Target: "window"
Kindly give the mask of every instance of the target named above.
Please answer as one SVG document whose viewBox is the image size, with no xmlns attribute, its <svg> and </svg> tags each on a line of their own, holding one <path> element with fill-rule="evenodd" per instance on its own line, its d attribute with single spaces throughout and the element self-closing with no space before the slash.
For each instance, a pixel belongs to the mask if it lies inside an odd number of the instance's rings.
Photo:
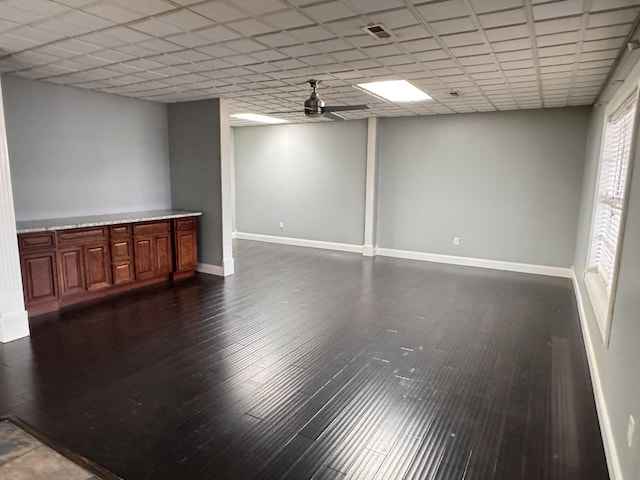
<svg viewBox="0 0 640 480">
<path fill-rule="evenodd" d="M 599 176 L 594 208 L 588 268 L 585 278 L 587 288 L 603 338 L 607 344 L 611 318 L 619 258 L 619 247 L 624 220 L 627 186 L 632 152 L 635 142 L 635 116 L 637 101 L 637 93 L 634 93 L 607 119 L 601 156 Z"/>
</svg>

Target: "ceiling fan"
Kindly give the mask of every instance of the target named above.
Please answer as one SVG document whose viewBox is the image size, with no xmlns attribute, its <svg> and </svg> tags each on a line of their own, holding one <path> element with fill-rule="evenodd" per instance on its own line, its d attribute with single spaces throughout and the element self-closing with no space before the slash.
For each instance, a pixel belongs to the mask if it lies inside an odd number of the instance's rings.
<svg viewBox="0 0 640 480">
<path fill-rule="evenodd" d="M 311 96 L 304 102 L 304 113 L 307 117 L 314 118 L 326 117 L 335 120 L 345 120 L 345 118 L 334 112 L 360 110 L 365 110 L 370 108 L 368 106 L 363 104 L 359 105 L 337 106 L 326 106 L 324 101 L 319 98 L 317 91 L 318 86 L 322 82 L 319 80 L 311 79 L 306 82 L 311 86 L 312 90 Z M 288 112 L 272 112 L 271 115 L 295 113 L 299 112 L 286 111 Z"/>
</svg>

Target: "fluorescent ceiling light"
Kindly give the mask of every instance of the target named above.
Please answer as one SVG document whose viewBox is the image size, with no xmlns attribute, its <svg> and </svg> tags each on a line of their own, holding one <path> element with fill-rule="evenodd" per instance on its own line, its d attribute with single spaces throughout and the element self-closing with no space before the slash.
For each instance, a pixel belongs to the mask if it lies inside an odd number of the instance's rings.
<svg viewBox="0 0 640 480">
<path fill-rule="evenodd" d="M 386 81 L 358 84 L 357 86 L 375 95 L 383 98 L 392 102 L 412 102 L 430 100 L 430 96 L 410 83 L 404 80 L 396 80 L 392 81 Z"/>
<path fill-rule="evenodd" d="M 232 117 L 261 123 L 274 124 L 288 123 L 288 121 L 281 119 L 264 115 L 257 114 L 251 113 L 247 113 L 243 114 L 237 114 L 229 115 Z"/>
</svg>

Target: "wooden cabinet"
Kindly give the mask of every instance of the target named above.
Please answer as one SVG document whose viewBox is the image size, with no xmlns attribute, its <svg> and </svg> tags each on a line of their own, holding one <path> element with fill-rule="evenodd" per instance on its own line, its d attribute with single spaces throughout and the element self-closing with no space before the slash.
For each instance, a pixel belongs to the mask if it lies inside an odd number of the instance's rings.
<svg viewBox="0 0 640 480">
<path fill-rule="evenodd" d="M 154 222 L 137 224 L 133 225 L 134 235 L 135 271 L 136 279 L 149 279 L 167 275 L 172 272 L 172 257 L 171 230 L 169 221 Z"/>
<path fill-rule="evenodd" d="M 29 314 L 33 315 L 56 310 L 61 307 L 157 282 L 193 276 L 197 264 L 196 245 L 196 218 L 178 218 L 171 220 L 112 225 L 107 227 L 93 227 L 20 234 L 19 241 L 25 301 Z"/>
<path fill-rule="evenodd" d="M 131 236 L 131 225 L 119 225 L 110 227 L 111 247 L 112 269 L 113 285 L 122 285 L 130 283 L 135 280 L 133 252 L 133 240 Z"/>
<path fill-rule="evenodd" d="M 196 223 L 194 218 L 188 218 L 186 219 L 178 219 L 174 220 L 174 234 L 175 256 L 175 264 L 174 271 L 180 273 L 189 272 L 193 272 L 197 265 Z"/>
<path fill-rule="evenodd" d="M 19 242 L 21 257 L 21 266 L 25 304 L 34 312 L 43 313 L 57 309 L 58 290 L 55 235 L 50 232 L 39 233 L 20 235 Z"/>
<path fill-rule="evenodd" d="M 81 294 L 85 292 L 91 292 L 108 288 L 112 284 L 111 279 L 110 265 L 111 259 L 109 247 L 108 232 L 107 227 L 98 227 L 96 228 L 89 228 L 66 230 L 58 232 L 58 256 L 60 287 L 60 295 L 65 296 Z"/>
</svg>

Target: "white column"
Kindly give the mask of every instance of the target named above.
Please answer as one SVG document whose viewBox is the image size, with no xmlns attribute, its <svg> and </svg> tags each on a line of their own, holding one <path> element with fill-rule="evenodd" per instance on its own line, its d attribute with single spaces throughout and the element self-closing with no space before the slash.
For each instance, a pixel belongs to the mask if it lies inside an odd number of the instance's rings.
<svg viewBox="0 0 640 480">
<path fill-rule="evenodd" d="M 370 257 L 375 255 L 374 235 L 375 225 L 375 219 L 376 181 L 377 134 L 377 118 L 371 116 L 368 121 L 367 157 L 366 162 L 366 180 L 364 242 L 362 254 Z"/>
<path fill-rule="evenodd" d="M 0 82 L 0 342 L 9 342 L 29 335 L 28 317 L 24 304 L 14 208 L 8 153 L 3 101 Z"/>
<path fill-rule="evenodd" d="M 220 99 L 220 106 L 219 110 L 220 118 L 220 142 L 221 164 L 221 184 L 222 206 L 222 235 L 223 257 L 223 276 L 234 275 L 234 265 L 232 239 L 233 229 L 233 201 L 232 197 L 231 134 L 228 111 L 228 104 L 226 99 Z"/>
</svg>

